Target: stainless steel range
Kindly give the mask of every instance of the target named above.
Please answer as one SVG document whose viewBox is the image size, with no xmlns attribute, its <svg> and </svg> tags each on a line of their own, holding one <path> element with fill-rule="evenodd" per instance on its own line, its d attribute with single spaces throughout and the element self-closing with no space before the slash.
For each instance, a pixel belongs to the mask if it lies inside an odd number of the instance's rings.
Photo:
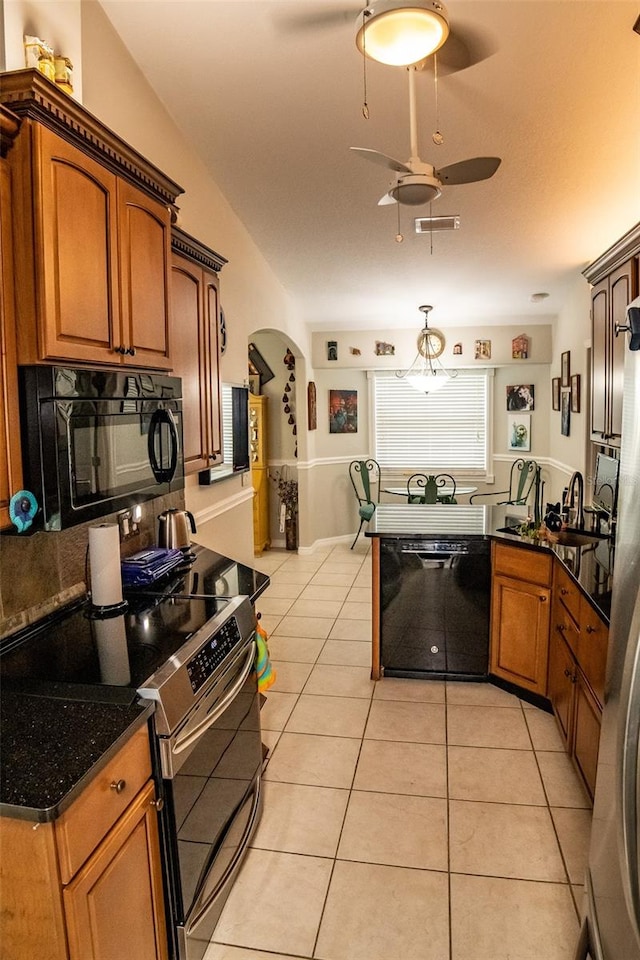
<svg viewBox="0 0 640 960">
<path fill-rule="evenodd" d="M 132 702 L 138 695 L 156 701 L 156 710 L 151 725 L 160 826 L 171 955 L 176 960 L 201 960 L 261 813 L 260 775 L 262 764 L 259 704 L 255 667 L 255 615 L 252 602 L 268 584 L 268 577 L 197 546 L 193 563 L 150 588 L 129 594 L 129 607 L 123 615 L 99 620 L 87 603 L 76 605 L 4 643 L 2 659 L 3 688 L 71 699 L 87 699 L 117 703 Z M 246 595 L 231 596 L 244 588 Z"/>
</svg>

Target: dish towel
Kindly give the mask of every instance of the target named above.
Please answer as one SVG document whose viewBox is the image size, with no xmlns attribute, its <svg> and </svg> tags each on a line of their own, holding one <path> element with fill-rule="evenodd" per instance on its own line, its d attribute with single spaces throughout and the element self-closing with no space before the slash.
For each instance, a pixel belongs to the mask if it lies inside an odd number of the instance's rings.
<svg viewBox="0 0 640 960">
<path fill-rule="evenodd" d="M 256 671 L 259 691 L 263 693 L 272 686 L 276 679 L 276 673 L 271 664 L 267 642 L 267 634 L 263 627 L 257 621 L 255 630 L 256 650 Z"/>
</svg>

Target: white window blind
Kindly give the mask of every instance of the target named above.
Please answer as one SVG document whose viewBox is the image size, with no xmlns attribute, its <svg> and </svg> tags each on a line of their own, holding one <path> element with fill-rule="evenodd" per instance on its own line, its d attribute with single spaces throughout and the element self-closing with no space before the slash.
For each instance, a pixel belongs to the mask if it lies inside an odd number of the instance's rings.
<svg viewBox="0 0 640 960">
<path fill-rule="evenodd" d="M 373 376 L 374 433 L 375 457 L 384 470 L 400 469 L 433 470 L 481 475 L 487 473 L 488 451 L 488 427 L 490 408 L 489 370 L 476 372 L 461 371 L 440 390 L 430 395 L 419 392 L 404 380 L 388 373 L 376 372 Z"/>
<path fill-rule="evenodd" d="M 233 419 L 232 390 L 231 386 L 223 383 L 221 387 L 222 415 L 223 462 L 232 466 L 234 461 L 233 454 Z"/>
</svg>

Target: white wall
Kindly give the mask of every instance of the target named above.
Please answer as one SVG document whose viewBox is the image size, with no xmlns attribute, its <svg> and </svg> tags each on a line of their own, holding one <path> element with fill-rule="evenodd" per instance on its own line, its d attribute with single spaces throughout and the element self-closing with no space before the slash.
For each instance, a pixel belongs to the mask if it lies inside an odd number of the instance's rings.
<svg viewBox="0 0 640 960">
<path fill-rule="evenodd" d="M 588 460 L 590 445 L 587 433 L 589 422 L 589 401 L 588 384 L 590 375 L 588 362 L 591 339 L 590 300 L 590 286 L 582 276 L 577 276 L 570 290 L 554 328 L 553 345 L 553 356 L 550 377 L 559 377 L 561 373 L 561 353 L 570 351 L 570 374 L 579 374 L 581 379 L 581 396 L 580 413 L 570 413 L 570 434 L 567 438 L 561 434 L 561 414 L 549 408 L 549 448 L 550 452 L 549 485 L 545 490 L 545 499 L 556 501 L 560 499 L 573 471 L 580 470 L 586 478 L 590 467 Z"/>
<path fill-rule="evenodd" d="M 70 58 L 74 68 L 74 97 L 82 102 L 82 50 L 81 27 L 81 0 L 4 0 L 0 5 L 0 19 L 3 27 L 0 31 L 0 70 L 13 70 L 22 69 L 26 66 L 23 42 L 25 35 L 36 36 L 53 47 L 55 53 Z"/>
</svg>

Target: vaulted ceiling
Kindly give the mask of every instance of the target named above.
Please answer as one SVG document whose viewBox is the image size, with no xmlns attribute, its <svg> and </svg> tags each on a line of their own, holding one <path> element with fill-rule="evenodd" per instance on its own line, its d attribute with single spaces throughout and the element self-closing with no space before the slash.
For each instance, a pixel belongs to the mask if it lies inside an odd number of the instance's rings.
<svg viewBox="0 0 640 960">
<path fill-rule="evenodd" d="M 366 80 L 370 119 L 363 118 L 363 59 L 353 43 L 359 0 L 127 0 L 101 0 L 102 6 L 153 88 L 191 142 L 313 329 L 348 329 L 415 325 L 419 303 L 436 305 L 438 324 L 546 322 L 561 309 L 568 286 L 580 270 L 640 219 L 640 37 L 633 30 L 638 4 L 613 0 L 450 0 L 447 5 L 454 34 L 474 39 L 479 63 L 451 73 L 439 72 L 437 94 L 432 66 L 416 75 L 419 156 L 437 168 L 474 156 L 499 156 L 503 162 L 492 180 L 448 187 L 430 207 L 377 206 L 393 174 L 349 152 L 349 146 L 371 147 L 405 162 L 410 154 L 407 70 L 368 62 Z M 413 217 L 459 214 L 460 230 L 417 236 Z M 533 304 L 530 295 L 546 291 L 549 299 Z M 431 136 L 439 128 L 445 141 L 437 146 Z"/>
</svg>

